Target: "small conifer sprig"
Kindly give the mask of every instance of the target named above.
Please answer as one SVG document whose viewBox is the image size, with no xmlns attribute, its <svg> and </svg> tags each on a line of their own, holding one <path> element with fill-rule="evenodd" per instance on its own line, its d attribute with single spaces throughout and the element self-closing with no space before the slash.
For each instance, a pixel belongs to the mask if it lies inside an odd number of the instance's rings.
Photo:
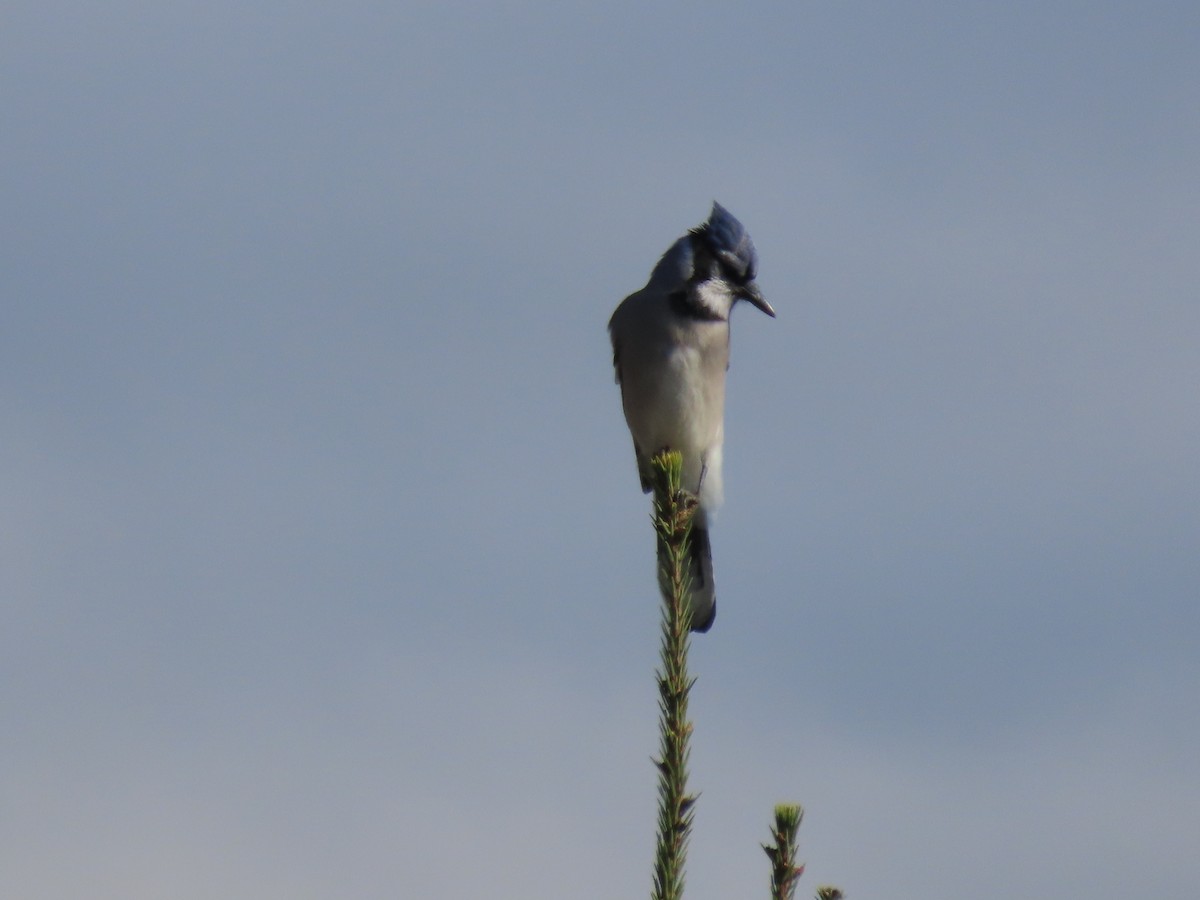
<svg viewBox="0 0 1200 900">
<path fill-rule="evenodd" d="M 796 888 L 796 884 L 804 870 L 804 864 L 796 865 L 798 847 L 797 837 L 804 810 L 798 805 L 780 804 L 775 807 L 775 821 L 772 830 L 773 845 L 764 844 L 763 848 L 772 863 L 771 882 L 771 900 L 793 900 Z"/>
</svg>

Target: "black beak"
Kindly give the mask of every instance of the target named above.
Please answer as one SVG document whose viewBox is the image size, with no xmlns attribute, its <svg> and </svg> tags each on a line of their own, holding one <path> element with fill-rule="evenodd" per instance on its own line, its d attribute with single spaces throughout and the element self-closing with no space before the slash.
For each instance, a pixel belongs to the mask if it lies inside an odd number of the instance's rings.
<svg viewBox="0 0 1200 900">
<path fill-rule="evenodd" d="M 737 292 L 737 296 L 742 299 L 746 299 L 764 313 L 775 318 L 775 311 L 762 295 L 761 291 L 755 283 L 750 282 L 738 288 Z"/>
</svg>

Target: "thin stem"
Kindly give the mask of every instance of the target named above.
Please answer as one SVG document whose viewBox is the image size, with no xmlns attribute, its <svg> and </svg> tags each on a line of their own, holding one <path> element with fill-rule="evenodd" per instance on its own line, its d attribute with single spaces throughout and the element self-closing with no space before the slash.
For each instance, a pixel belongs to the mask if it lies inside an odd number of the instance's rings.
<svg viewBox="0 0 1200 900">
<path fill-rule="evenodd" d="M 679 453 L 665 452 L 651 460 L 655 481 L 655 527 L 659 542 L 663 581 L 671 589 L 663 597 L 660 669 L 656 672 L 659 691 L 660 723 L 660 756 L 655 761 L 659 774 L 658 834 L 653 879 L 652 900 L 682 900 L 686 853 L 697 798 L 687 792 L 689 745 L 692 726 L 688 716 L 688 697 L 694 681 L 688 673 L 690 610 L 687 573 L 688 539 L 697 500 L 680 489 L 682 459 Z"/>
</svg>

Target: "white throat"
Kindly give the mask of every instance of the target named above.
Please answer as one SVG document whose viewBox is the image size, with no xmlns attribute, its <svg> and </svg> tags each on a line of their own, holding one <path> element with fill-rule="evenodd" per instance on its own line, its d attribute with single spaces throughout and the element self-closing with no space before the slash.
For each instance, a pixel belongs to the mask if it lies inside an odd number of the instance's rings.
<svg viewBox="0 0 1200 900">
<path fill-rule="evenodd" d="M 732 306 L 736 299 L 728 282 L 718 278 L 711 278 L 702 282 L 696 283 L 691 289 L 693 301 L 711 312 L 716 316 L 724 320 L 728 320 Z"/>
</svg>

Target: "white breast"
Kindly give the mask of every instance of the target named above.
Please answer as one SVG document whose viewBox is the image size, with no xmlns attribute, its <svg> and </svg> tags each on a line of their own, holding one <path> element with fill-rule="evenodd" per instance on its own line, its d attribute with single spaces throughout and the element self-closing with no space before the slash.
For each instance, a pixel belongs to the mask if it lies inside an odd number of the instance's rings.
<svg viewBox="0 0 1200 900">
<path fill-rule="evenodd" d="M 639 446 L 652 455 L 666 446 L 683 453 L 683 486 L 692 492 L 700 488 L 702 505 L 713 510 L 721 501 L 721 446 L 723 438 L 724 377 L 705 377 L 705 371 L 713 372 L 713 365 L 698 346 L 677 345 L 666 351 L 665 365 L 656 368 L 657 377 L 652 382 L 629 386 L 625 396 L 642 398 L 640 402 L 626 405 L 626 415 Z"/>
</svg>

